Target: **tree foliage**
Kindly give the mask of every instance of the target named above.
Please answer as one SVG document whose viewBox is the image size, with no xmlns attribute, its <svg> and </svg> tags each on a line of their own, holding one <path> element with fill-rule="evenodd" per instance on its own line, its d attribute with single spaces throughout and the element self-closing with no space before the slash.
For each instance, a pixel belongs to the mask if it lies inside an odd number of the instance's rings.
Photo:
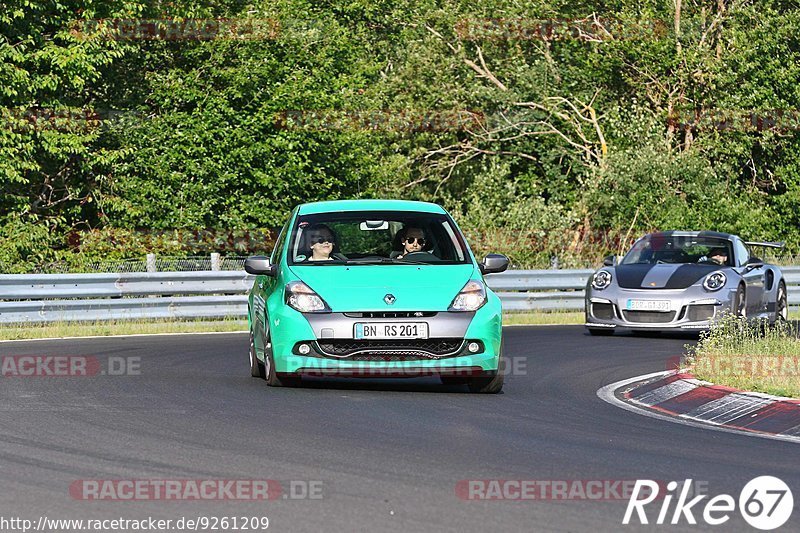
<svg viewBox="0 0 800 533">
<path fill-rule="evenodd" d="M 795 1 L 769 0 L 567 2 L 554 0 L 464 2 L 459 0 L 312 2 L 305 0 L 212 0 L 171 3 L 134 0 L 6 0 L 0 3 L 0 188 L 0 260 L 23 269 L 92 249 L 71 247 L 67 236 L 79 231 L 266 228 L 280 225 L 295 204 L 324 199 L 371 197 L 413 198 L 440 202 L 452 210 L 477 250 L 507 252 L 517 266 L 584 265 L 650 229 L 711 229 L 741 233 L 748 238 L 786 240 L 795 254 L 800 250 L 800 57 L 800 11 Z M 182 25 L 181 38 L 132 38 L 120 30 L 119 21 Z M 240 34 L 187 39 L 197 21 L 237 24 Z M 140 253 L 134 239 L 117 243 L 115 254 Z"/>
</svg>

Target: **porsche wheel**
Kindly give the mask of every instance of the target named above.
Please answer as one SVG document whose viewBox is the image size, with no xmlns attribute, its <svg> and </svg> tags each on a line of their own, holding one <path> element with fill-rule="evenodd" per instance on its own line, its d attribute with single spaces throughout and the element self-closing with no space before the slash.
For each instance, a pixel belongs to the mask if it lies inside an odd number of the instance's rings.
<svg viewBox="0 0 800 533">
<path fill-rule="evenodd" d="M 739 317 L 746 318 L 746 294 L 744 286 L 740 285 L 737 290 L 735 295 L 733 308 L 734 310 L 735 316 Z"/>
<path fill-rule="evenodd" d="M 784 322 L 788 321 L 788 300 L 785 282 L 781 281 L 778 288 L 776 303 L 775 322 Z"/>
</svg>

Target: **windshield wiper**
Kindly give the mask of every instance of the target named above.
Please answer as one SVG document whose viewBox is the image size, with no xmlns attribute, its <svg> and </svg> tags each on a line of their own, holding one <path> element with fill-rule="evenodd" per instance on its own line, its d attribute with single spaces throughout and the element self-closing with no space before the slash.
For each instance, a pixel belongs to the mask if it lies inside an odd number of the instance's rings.
<svg viewBox="0 0 800 533">
<path fill-rule="evenodd" d="M 308 261 L 304 261 L 294 262 L 292 266 L 316 266 L 337 265 L 341 265 L 346 264 L 346 260 L 337 258 L 332 260 Z"/>
<path fill-rule="evenodd" d="M 431 263 L 426 262 L 416 261 L 393 258 L 389 258 L 381 257 L 383 258 L 361 259 L 351 259 L 347 261 L 347 264 L 359 265 L 380 264 L 406 264 L 427 265 Z"/>
</svg>

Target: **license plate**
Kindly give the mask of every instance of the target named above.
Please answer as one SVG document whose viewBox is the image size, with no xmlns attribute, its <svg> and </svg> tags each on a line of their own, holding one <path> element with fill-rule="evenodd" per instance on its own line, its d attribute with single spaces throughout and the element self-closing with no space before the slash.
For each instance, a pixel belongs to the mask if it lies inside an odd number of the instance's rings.
<svg viewBox="0 0 800 533">
<path fill-rule="evenodd" d="M 640 300 L 628 299 L 626 307 L 627 310 L 638 311 L 652 311 L 667 312 L 671 311 L 670 301 L 666 300 Z"/>
<path fill-rule="evenodd" d="M 401 322 L 374 322 L 370 323 L 356 323 L 354 339 L 428 339 L 428 324 L 424 322 L 401 323 Z"/>
</svg>

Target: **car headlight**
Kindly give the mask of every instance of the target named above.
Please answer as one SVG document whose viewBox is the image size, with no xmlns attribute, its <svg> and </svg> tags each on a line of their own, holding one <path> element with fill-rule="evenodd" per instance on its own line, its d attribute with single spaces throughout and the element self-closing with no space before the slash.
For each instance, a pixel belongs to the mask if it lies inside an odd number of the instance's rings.
<svg viewBox="0 0 800 533">
<path fill-rule="evenodd" d="M 612 280 L 612 276 L 610 272 L 605 270 L 600 270 L 593 275 L 591 286 L 596 290 L 602 290 L 606 288 L 610 285 Z"/>
<path fill-rule="evenodd" d="M 711 292 L 716 291 L 720 289 L 725 286 L 727 279 L 726 275 L 720 271 L 716 271 L 706 276 L 703 282 L 703 286 L 706 290 Z"/>
<path fill-rule="evenodd" d="M 457 295 L 449 307 L 448 311 L 475 311 L 484 305 L 487 300 L 486 291 L 483 282 L 476 280 L 469 280 Z"/>
<path fill-rule="evenodd" d="M 324 300 L 308 286 L 304 283 L 300 281 L 292 281 L 286 285 L 285 292 L 286 303 L 291 307 L 298 311 L 305 313 L 311 313 L 330 312 L 331 310 Z"/>
</svg>

